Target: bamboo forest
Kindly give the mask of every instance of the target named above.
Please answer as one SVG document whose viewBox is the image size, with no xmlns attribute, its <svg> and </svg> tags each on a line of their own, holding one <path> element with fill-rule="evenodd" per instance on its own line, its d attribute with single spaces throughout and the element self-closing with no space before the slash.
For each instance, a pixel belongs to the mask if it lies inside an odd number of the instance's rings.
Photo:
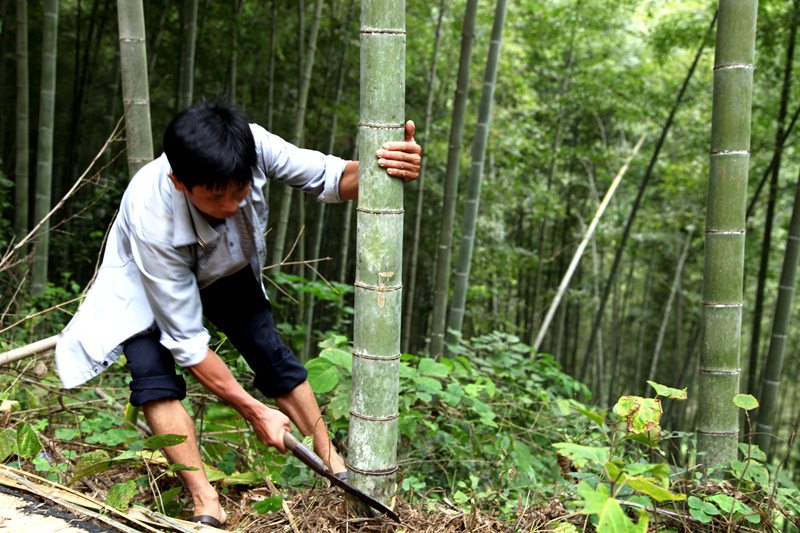
<svg viewBox="0 0 800 533">
<path fill-rule="evenodd" d="M 794 82 L 800 0 L 182 0 L 0 0 L 0 531 L 479 532 L 800 532 L 800 298 L 794 299 L 800 248 L 800 82 Z"/>
</svg>

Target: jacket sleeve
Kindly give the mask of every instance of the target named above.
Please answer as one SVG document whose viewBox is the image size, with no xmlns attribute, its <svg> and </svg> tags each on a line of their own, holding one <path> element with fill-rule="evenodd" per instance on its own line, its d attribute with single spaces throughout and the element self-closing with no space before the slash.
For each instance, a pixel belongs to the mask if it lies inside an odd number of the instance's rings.
<svg viewBox="0 0 800 533">
<path fill-rule="evenodd" d="M 269 132 L 260 126 L 252 123 L 251 128 L 254 136 L 259 164 L 269 178 L 282 182 L 292 187 L 316 196 L 319 201 L 330 203 L 340 202 L 339 191 L 339 183 L 347 161 L 336 156 L 324 154 L 318 151 L 300 148 Z"/>
</svg>

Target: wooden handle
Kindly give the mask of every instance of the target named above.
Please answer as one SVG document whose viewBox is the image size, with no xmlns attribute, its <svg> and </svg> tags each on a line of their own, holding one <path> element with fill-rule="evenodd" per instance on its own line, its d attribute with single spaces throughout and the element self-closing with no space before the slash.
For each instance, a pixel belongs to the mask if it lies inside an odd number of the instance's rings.
<svg viewBox="0 0 800 533">
<path fill-rule="evenodd" d="M 285 446 L 302 462 L 322 475 L 329 472 L 327 467 L 323 461 L 311 450 L 303 443 L 296 438 L 289 431 L 285 431 L 283 435 L 283 441 Z"/>
</svg>

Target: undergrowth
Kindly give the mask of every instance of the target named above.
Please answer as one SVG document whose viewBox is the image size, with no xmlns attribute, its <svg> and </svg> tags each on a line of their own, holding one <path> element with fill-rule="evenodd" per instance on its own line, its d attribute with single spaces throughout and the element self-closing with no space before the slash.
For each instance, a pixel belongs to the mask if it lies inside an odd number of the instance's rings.
<svg viewBox="0 0 800 533">
<path fill-rule="evenodd" d="M 422 507 L 489 511 L 511 524 L 527 510 L 557 503 L 558 516 L 551 516 L 541 530 L 620 532 L 669 531 L 797 531 L 800 502 L 798 489 L 757 447 L 742 443 L 740 459 L 721 468 L 700 470 L 701 456 L 683 468 L 670 464 L 664 450 L 669 439 L 679 438 L 691 444 L 691 436 L 661 429 L 661 400 L 681 401 L 687 393 L 652 383 L 653 397 L 624 396 L 610 411 L 593 406 L 587 387 L 564 373 L 551 355 L 538 353 L 515 337 L 498 332 L 462 341 L 453 358 L 440 360 L 404 353 L 400 367 L 399 460 L 398 489 L 402 500 Z M 188 499 L 174 475 L 181 465 L 169 466 L 157 451 L 181 436 L 150 438 L 124 418 L 128 376 L 122 359 L 89 386 L 65 392 L 44 360 L 17 362 L 14 369 L 0 374 L 0 461 L 66 484 L 89 484 L 105 493 L 108 502 L 121 510 L 135 503 L 178 516 Z M 258 443 L 234 409 L 222 404 L 192 381 L 186 407 L 198 422 L 199 437 L 209 477 L 228 494 L 272 481 L 286 494 L 319 482 L 305 466 Z M 351 356 L 347 338 L 333 334 L 320 344 L 319 357 L 308 362 L 309 377 L 338 446 L 346 452 L 351 380 Z M 244 384 L 250 371 L 222 336 L 215 347 Z M 281 509 L 281 497 L 273 495 L 252 504 L 255 512 L 268 513 Z M 752 409 L 755 398 L 736 398 L 743 409 Z M 99 399 L 96 389 L 109 395 Z"/>
</svg>

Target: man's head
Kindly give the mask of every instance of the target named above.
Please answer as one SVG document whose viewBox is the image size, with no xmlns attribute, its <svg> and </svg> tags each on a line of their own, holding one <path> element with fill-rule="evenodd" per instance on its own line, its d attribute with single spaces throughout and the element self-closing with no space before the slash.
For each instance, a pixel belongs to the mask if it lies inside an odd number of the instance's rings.
<svg viewBox="0 0 800 533">
<path fill-rule="evenodd" d="M 211 191 L 241 190 L 252 182 L 252 168 L 256 162 L 255 142 L 247 120 L 242 111 L 230 104 L 201 102 L 179 113 L 168 125 L 163 140 L 163 147 L 173 171 L 174 178 L 190 191 L 198 184 Z"/>
</svg>

